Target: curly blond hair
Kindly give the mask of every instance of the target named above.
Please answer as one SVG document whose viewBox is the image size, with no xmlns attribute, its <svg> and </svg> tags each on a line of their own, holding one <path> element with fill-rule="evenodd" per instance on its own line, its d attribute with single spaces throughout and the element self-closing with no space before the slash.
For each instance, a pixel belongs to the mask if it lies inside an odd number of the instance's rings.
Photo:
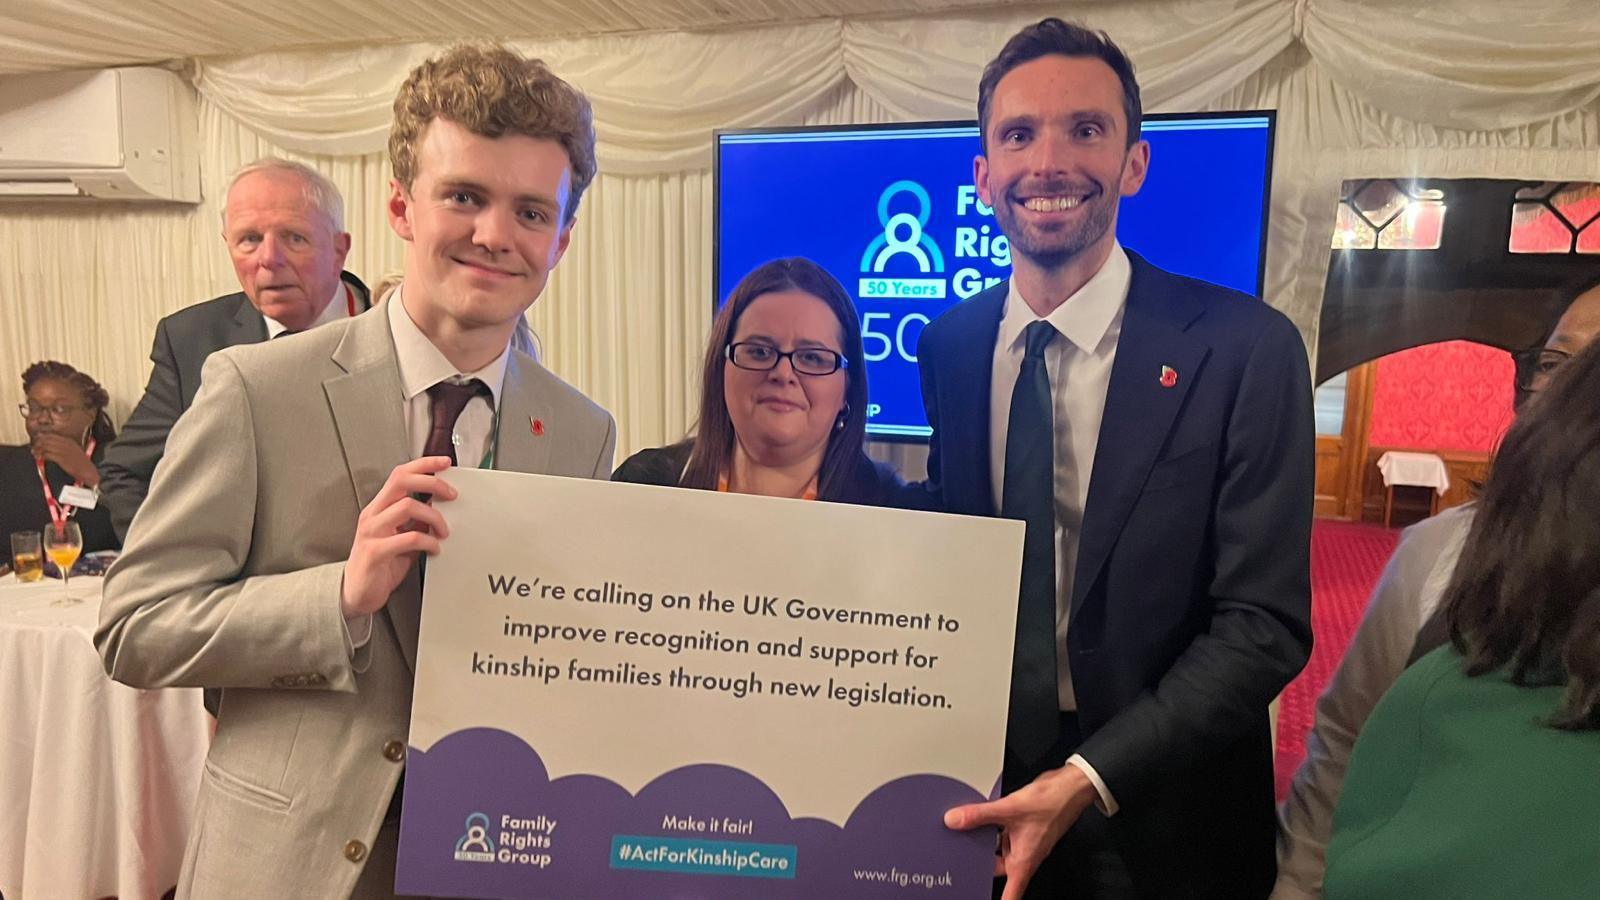
<svg viewBox="0 0 1600 900">
<path fill-rule="evenodd" d="M 528 58 L 502 45 L 457 45 L 414 68 L 396 95 L 388 147 L 394 178 L 409 190 L 417 174 L 417 147 L 428 124 L 437 118 L 447 119 L 478 135 L 494 138 L 509 134 L 552 140 L 560 144 L 568 156 L 572 172 L 571 195 L 565 215 L 570 222 L 580 198 L 597 173 L 592 109 L 585 95 L 552 73 L 541 60 Z"/>
</svg>

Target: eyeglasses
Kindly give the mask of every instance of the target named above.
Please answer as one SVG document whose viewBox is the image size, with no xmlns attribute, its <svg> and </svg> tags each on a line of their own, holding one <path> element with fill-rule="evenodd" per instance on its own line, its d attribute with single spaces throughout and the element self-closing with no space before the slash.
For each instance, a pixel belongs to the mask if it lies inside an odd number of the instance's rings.
<svg viewBox="0 0 1600 900">
<path fill-rule="evenodd" d="M 1571 354 L 1560 350 L 1544 348 L 1533 351 L 1528 351 L 1517 355 L 1517 387 L 1526 392 L 1537 392 L 1545 388 L 1555 373 L 1571 359 Z"/>
<path fill-rule="evenodd" d="M 85 409 L 87 407 L 62 405 L 41 406 L 31 402 L 19 403 L 17 408 L 24 419 L 32 419 L 48 414 L 53 418 L 58 419 L 64 418 L 75 412 Z"/>
<path fill-rule="evenodd" d="M 825 348 L 800 348 L 792 351 L 784 352 L 768 344 L 756 342 L 740 342 L 727 345 L 726 358 L 736 367 L 753 371 L 771 371 L 785 358 L 789 359 L 792 369 L 799 374 L 813 376 L 824 376 L 848 367 L 848 359 L 839 353 Z"/>
</svg>

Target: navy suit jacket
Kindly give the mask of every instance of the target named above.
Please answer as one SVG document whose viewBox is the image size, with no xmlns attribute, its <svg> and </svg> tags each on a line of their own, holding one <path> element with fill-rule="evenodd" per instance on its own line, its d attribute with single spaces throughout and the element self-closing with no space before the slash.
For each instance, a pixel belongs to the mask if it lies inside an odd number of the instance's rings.
<svg viewBox="0 0 1600 900">
<path fill-rule="evenodd" d="M 1275 833 L 1268 705 L 1306 662 L 1311 645 L 1309 563 L 1314 444 L 1308 359 L 1297 332 L 1285 316 L 1247 295 L 1162 271 L 1131 252 L 1132 277 L 1087 496 L 1066 643 L 1085 738 L 1077 750 L 1092 764 L 1120 805 L 1111 830 L 1141 891 L 1156 896 L 1265 897 L 1273 882 Z M 948 311 L 924 330 L 919 346 L 923 398 L 932 427 L 928 487 L 937 506 L 955 513 L 996 516 L 990 479 L 989 426 L 992 357 L 1009 284 L 1001 284 Z M 1170 388 L 1161 382 L 1164 365 L 1177 373 Z"/>
<path fill-rule="evenodd" d="M 153 367 L 146 389 L 101 464 L 101 501 L 109 510 L 118 537 L 123 539 L 150 486 L 156 465 L 163 456 L 168 433 L 181 414 L 189 408 L 200 385 L 203 363 L 214 351 L 230 346 L 264 342 L 268 334 L 265 319 L 241 291 L 186 307 L 159 320 L 150 355 Z M 354 290 L 359 312 L 371 307 L 370 291 L 355 275 L 343 271 L 340 278 Z"/>
</svg>

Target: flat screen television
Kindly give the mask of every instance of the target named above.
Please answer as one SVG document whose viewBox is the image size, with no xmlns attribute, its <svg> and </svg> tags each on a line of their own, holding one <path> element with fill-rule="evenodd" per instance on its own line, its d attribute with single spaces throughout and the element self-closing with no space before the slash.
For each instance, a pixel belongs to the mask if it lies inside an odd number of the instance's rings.
<svg viewBox="0 0 1600 900">
<path fill-rule="evenodd" d="M 715 135 L 715 304 L 720 304 L 742 276 L 761 263 L 779 257 L 808 256 L 832 272 L 853 296 L 861 316 L 870 389 L 868 436 L 888 440 L 923 440 L 929 433 L 920 392 L 915 352 L 921 328 L 950 306 L 1007 277 L 1010 266 L 1009 246 L 973 187 L 973 158 L 979 151 L 978 129 L 972 121 L 720 131 Z M 1275 121 L 1270 110 L 1233 113 L 1151 114 L 1143 120 L 1143 137 L 1151 144 L 1150 172 L 1139 194 L 1123 200 L 1117 226 L 1119 241 L 1160 267 L 1260 296 L 1263 274 Z"/>
</svg>

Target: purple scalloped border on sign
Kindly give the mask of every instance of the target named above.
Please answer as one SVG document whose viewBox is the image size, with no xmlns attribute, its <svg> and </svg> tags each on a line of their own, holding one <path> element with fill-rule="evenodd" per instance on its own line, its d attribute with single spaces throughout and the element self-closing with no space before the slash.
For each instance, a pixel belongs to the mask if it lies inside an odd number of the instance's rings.
<svg viewBox="0 0 1600 900">
<path fill-rule="evenodd" d="M 970 787 L 946 776 L 923 774 L 899 778 L 873 791 L 858 804 L 843 827 L 817 818 L 792 819 L 783 802 L 758 778 L 730 766 L 705 764 L 682 767 L 659 776 L 633 795 L 607 778 L 576 774 L 551 780 L 539 754 L 518 736 L 496 729 L 480 728 L 451 733 L 425 752 L 413 749 L 408 759 L 397 885 L 399 893 L 496 898 L 699 898 L 725 900 L 755 896 L 778 898 L 934 897 L 977 900 L 991 896 L 995 830 L 955 833 L 942 826 L 945 810 L 985 799 Z M 729 844 L 793 847 L 793 877 L 780 879 L 613 868 L 613 838 L 619 834 L 705 841 L 712 848 Z"/>
</svg>

